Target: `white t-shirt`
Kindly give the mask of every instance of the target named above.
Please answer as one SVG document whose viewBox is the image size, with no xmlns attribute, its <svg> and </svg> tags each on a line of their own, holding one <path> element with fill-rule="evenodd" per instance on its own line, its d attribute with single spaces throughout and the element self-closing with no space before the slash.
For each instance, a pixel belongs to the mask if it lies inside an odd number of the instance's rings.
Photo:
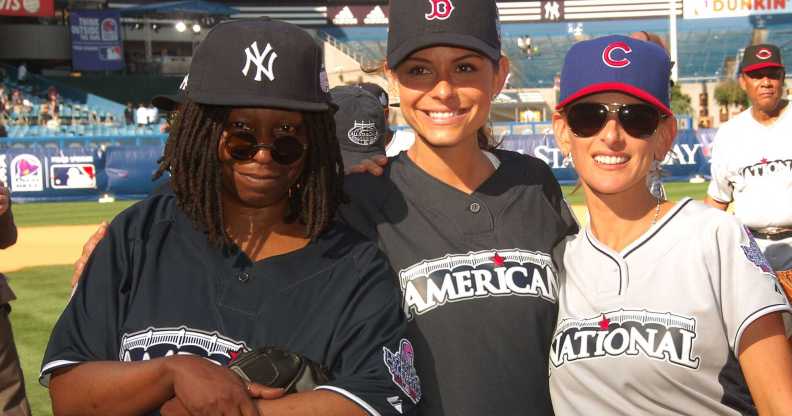
<svg viewBox="0 0 792 416">
<path fill-rule="evenodd" d="M 564 272 L 559 275 L 559 314 L 550 354 L 550 389 L 556 415 L 729 415 L 754 414 L 753 405 L 737 358 L 741 337 L 748 326 L 760 317 L 773 312 L 784 312 L 788 332 L 791 308 L 755 241 L 734 216 L 687 198 L 680 202 L 637 240 L 618 253 L 598 241 L 588 227 L 567 241 L 564 257 Z"/>
<path fill-rule="evenodd" d="M 391 140 L 386 147 L 386 156 L 391 157 L 395 156 L 402 152 L 408 150 L 413 144 L 415 139 L 414 132 L 407 130 L 397 130 L 394 134 Z"/>
<path fill-rule="evenodd" d="M 143 107 L 138 107 L 135 111 L 135 120 L 136 124 L 148 124 L 149 122 L 149 111 L 147 108 Z"/>
<path fill-rule="evenodd" d="M 735 215 L 745 224 L 751 228 L 758 229 L 769 227 L 785 227 L 792 228 L 792 114 L 792 110 L 789 106 L 772 125 L 766 126 L 756 121 L 748 109 L 720 127 L 713 142 L 711 164 L 712 179 L 708 189 L 709 196 L 718 201 L 726 203 L 734 202 Z"/>
</svg>

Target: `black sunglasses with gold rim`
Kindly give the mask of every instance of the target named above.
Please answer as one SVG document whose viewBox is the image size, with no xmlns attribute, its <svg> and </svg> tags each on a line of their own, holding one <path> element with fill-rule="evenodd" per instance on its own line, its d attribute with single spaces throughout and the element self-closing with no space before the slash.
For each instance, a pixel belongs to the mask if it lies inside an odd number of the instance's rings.
<svg viewBox="0 0 792 416">
<path fill-rule="evenodd" d="M 656 131 L 661 120 L 667 118 L 667 114 L 661 112 L 653 106 L 642 103 L 628 104 L 614 103 L 610 104 L 591 102 L 584 102 L 574 104 L 565 108 L 567 123 L 576 137 L 590 137 L 596 134 L 606 125 L 611 113 L 615 114 L 619 122 L 626 132 L 635 138 L 647 139 Z"/>
</svg>

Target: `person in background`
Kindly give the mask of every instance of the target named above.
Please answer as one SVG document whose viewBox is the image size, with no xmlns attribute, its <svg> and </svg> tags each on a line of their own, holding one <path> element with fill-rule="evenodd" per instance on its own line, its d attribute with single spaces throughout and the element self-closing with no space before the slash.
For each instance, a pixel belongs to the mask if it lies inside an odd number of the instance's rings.
<svg viewBox="0 0 792 416">
<path fill-rule="evenodd" d="M 124 115 L 125 125 L 129 126 L 132 125 L 136 124 L 135 121 L 135 110 L 132 102 L 127 102 L 126 107 L 124 111 Z"/>
<path fill-rule="evenodd" d="M 748 96 L 751 107 L 720 126 L 713 141 L 711 163 L 711 181 L 708 188 L 707 203 L 719 209 L 725 210 L 733 204 L 734 213 L 741 222 L 748 226 L 771 266 L 788 289 L 792 287 L 792 135 L 792 113 L 789 109 L 789 101 L 783 98 L 785 72 L 780 49 L 773 44 L 759 44 L 746 47 L 740 67 L 739 84 Z"/>
<path fill-rule="evenodd" d="M 345 85 L 336 87 L 330 90 L 331 100 L 338 108 L 334 116 L 336 129 L 336 137 L 338 138 L 345 169 L 347 171 L 353 166 L 359 165 L 364 160 L 369 160 L 376 156 L 384 156 L 385 152 L 384 142 L 387 129 L 384 113 L 377 107 L 382 101 L 360 86 Z"/>
<path fill-rule="evenodd" d="M 23 376 L 9 318 L 11 307 L 9 303 L 16 298 L 8 284 L 6 277 L 0 272 L 0 414 L 7 416 L 29 416 L 31 412 L 26 396 Z M 11 209 L 11 197 L 9 189 L 0 180 L 0 249 L 6 249 L 17 242 L 17 232 Z"/>
<path fill-rule="evenodd" d="M 139 126 L 144 126 L 148 124 L 148 110 L 142 101 L 140 102 L 135 112 L 135 124 Z"/>
</svg>

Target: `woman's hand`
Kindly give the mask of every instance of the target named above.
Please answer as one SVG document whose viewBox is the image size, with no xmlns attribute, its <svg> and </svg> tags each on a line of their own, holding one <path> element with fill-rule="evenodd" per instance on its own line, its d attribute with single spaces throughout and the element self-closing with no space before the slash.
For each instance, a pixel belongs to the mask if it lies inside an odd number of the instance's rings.
<svg viewBox="0 0 792 416">
<path fill-rule="evenodd" d="M 258 416 L 259 414 L 244 381 L 229 369 L 217 365 L 206 359 L 194 356 L 174 356 L 169 358 L 167 366 L 171 375 L 174 395 L 190 415 L 197 416 L 207 415 L 250 416 Z M 163 405 L 163 409 L 177 415 L 181 409 L 171 400 Z"/>
<path fill-rule="evenodd" d="M 75 261 L 73 273 L 71 281 L 71 287 L 74 288 L 78 283 L 87 262 L 97 245 L 105 236 L 107 232 L 108 224 L 105 220 L 90 238 L 85 243 L 80 257 Z"/>
<path fill-rule="evenodd" d="M 10 193 L 9 189 L 0 181 L 0 216 L 4 215 L 8 211 L 11 202 Z"/>
<path fill-rule="evenodd" d="M 388 158 L 383 155 L 376 155 L 368 159 L 362 160 L 359 164 L 351 166 L 345 170 L 345 174 L 362 173 L 368 173 L 377 176 L 381 176 L 384 172 L 383 168 L 388 164 Z"/>
</svg>

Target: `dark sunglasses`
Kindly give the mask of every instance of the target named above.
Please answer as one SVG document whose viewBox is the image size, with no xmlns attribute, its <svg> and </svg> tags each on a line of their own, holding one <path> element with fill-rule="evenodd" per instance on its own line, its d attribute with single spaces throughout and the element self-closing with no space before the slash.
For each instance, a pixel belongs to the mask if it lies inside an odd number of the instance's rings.
<svg viewBox="0 0 792 416">
<path fill-rule="evenodd" d="M 651 136 L 657 130 L 660 120 L 668 117 L 654 107 L 648 104 L 639 103 L 635 104 L 609 104 L 589 102 L 573 104 L 566 110 L 567 122 L 574 134 L 579 137 L 591 137 L 600 131 L 606 124 L 610 113 L 617 114 L 618 121 L 627 133 L 634 137 L 645 139 Z"/>
<path fill-rule="evenodd" d="M 766 77 L 773 80 L 779 80 L 783 79 L 785 72 L 782 68 L 774 67 L 770 68 L 764 68 L 752 71 L 746 73 L 744 74 L 750 78 L 759 80 Z"/>
<path fill-rule="evenodd" d="M 226 149 L 233 159 L 240 161 L 248 161 L 252 159 L 260 149 L 266 149 L 270 151 L 272 159 L 276 162 L 282 165 L 289 165 L 297 161 L 302 157 L 307 146 L 299 141 L 295 136 L 280 136 L 275 139 L 272 144 L 258 144 L 254 135 L 246 132 L 235 132 L 226 135 L 225 145 Z"/>
</svg>

